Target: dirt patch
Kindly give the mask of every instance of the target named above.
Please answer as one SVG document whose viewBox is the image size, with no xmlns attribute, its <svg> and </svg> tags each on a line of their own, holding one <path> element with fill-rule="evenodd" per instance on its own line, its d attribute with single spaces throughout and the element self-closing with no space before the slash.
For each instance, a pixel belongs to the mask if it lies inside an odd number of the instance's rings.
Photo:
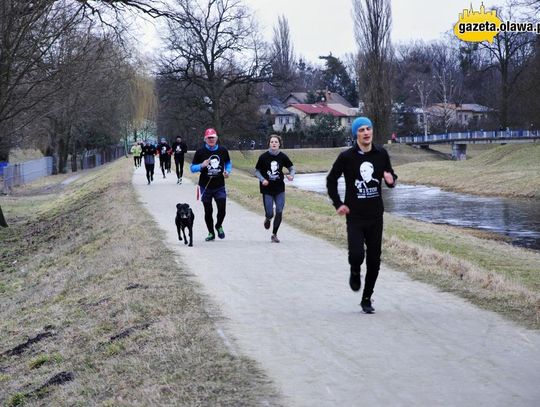
<svg viewBox="0 0 540 407">
<path fill-rule="evenodd" d="M 19 355 L 26 351 L 30 347 L 35 344 L 47 338 L 54 336 L 53 332 L 44 332 L 40 333 L 34 337 L 30 338 L 26 341 L 3 353 L 3 355 L 8 356 L 12 356 Z"/>
<path fill-rule="evenodd" d="M 132 334 L 137 331 L 144 330 L 150 327 L 152 323 L 147 323 L 136 326 L 130 327 L 124 330 L 117 334 L 110 337 L 109 342 L 110 343 L 120 339 L 126 338 Z"/>
</svg>

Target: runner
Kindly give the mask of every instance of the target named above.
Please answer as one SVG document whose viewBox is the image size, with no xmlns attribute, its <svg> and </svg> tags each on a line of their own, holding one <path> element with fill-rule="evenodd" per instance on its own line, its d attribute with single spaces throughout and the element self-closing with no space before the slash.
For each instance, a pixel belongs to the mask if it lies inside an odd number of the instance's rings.
<svg viewBox="0 0 540 407">
<path fill-rule="evenodd" d="M 272 230 L 271 241 L 278 244 L 281 240 L 276 236 L 282 220 L 282 215 L 285 203 L 285 189 L 283 167 L 287 168 L 289 172 L 286 176 L 289 181 L 293 180 L 295 173 L 295 169 L 292 162 L 287 155 L 280 151 L 282 144 L 282 140 L 280 136 L 276 135 L 271 135 L 268 142 L 268 151 L 260 155 L 255 170 L 255 174 L 260 182 L 260 191 L 263 196 L 263 202 L 265 213 L 264 227 L 268 230 L 271 224 L 271 220 L 274 216 L 274 203 L 276 212 Z"/>
<path fill-rule="evenodd" d="M 394 173 L 387 151 L 381 147 L 373 145 L 373 129 L 372 122 L 367 117 L 359 117 L 353 121 L 351 128 L 353 137 L 357 141 L 352 147 L 339 155 L 327 177 L 327 190 L 338 215 L 342 216 L 346 215 L 348 246 L 348 259 L 350 266 L 349 285 L 353 291 L 359 291 L 361 287 L 360 269 L 366 254 L 366 268 L 365 285 L 360 304 L 364 312 L 370 314 L 374 312 L 371 299 L 376 281 L 379 273 L 383 227 L 383 202 L 381 194 L 381 182 L 383 177 L 388 187 L 394 187 L 397 177 Z M 346 187 L 344 203 L 338 193 L 337 184 L 340 176 L 344 174 Z M 367 247 L 364 253 L 364 242 Z"/>
<path fill-rule="evenodd" d="M 161 140 L 157 148 L 159 153 L 160 166 L 163 176 L 163 178 L 166 178 L 165 173 L 166 169 L 169 173 L 170 171 L 170 156 L 171 148 L 165 138 L 161 138 Z"/>
<path fill-rule="evenodd" d="M 143 153 L 146 172 L 146 177 L 149 185 L 153 181 L 155 162 L 155 156 L 157 151 L 153 144 L 147 141 L 143 142 L 142 155 Z"/>
<path fill-rule="evenodd" d="M 178 136 L 172 146 L 172 152 L 173 150 L 176 171 L 177 177 L 177 185 L 182 183 L 183 172 L 184 160 L 184 156 L 187 151 L 187 145 L 183 142 L 181 137 Z"/>
<path fill-rule="evenodd" d="M 205 221 L 209 233 L 205 240 L 210 241 L 215 240 L 215 229 L 219 238 L 224 240 L 225 234 L 222 226 L 226 212 L 226 197 L 225 180 L 231 172 L 232 166 L 228 151 L 225 147 L 217 144 L 218 138 L 217 132 L 213 128 L 209 128 L 205 132 L 204 138 L 205 142 L 204 146 L 196 151 L 190 169 L 192 173 L 200 172 L 199 180 L 198 184 L 200 189 L 200 198 L 204 206 L 205 216 Z M 215 200 L 217 208 L 217 217 L 214 231 L 212 199 Z"/>
<path fill-rule="evenodd" d="M 133 156 L 135 168 L 137 168 L 141 166 L 140 156 L 141 156 L 142 149 L 139 143 L 134 143 L 130 150 Z"/>
</svg>

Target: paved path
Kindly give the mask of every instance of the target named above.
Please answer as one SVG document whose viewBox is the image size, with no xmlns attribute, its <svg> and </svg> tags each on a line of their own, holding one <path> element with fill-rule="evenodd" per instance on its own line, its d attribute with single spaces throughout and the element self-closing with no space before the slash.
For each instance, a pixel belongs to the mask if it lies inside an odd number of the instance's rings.
<svg viewBox="0 0 540 407">
<path fill-rule="evenodd" d="M 358 305 L 360 298 L 348 288 L 348 268 L 345 251 L 283 224 L 279 233 L 282 244 L 269 243 L 270 234 L 262 227 L 263 215 L 250 212 L 229 200 L 224 227 L 227 239 L 206 243 L 202 204 L 195 201 L 195 186 L 189 181 L 178 187 L 173 173 L 163 180 L 156 172 L 156 181 L 148 187 L 143 169 L 138 169 L 132 178 L 140 199 L 165 233 L 166 244 L 177 252 L 225 316 L 226 342 L 231 342 L 234 349 L 257 360 L 284 395 L 286 404 L 292 406 L 540 406 L 540 334 L 511 324 L 495 314 L 481 310 L 459 298 L 408 278 L 406 274 L 382 268 L 374 295 L 376 315 L 362 314 Z M 194 247 L 190 248 L 178 242 L 174 225 L 175 205 L 179 202 L 187 202 L 193 207 L 196 218 Z"/>
</svg>

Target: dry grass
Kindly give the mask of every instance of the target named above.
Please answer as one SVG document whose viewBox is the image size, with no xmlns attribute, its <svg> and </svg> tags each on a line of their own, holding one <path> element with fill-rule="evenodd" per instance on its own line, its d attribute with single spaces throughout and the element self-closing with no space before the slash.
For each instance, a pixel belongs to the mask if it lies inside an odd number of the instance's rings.
<svg viewBox="0 0 540 407">
<path fill-rule="evenodd" d="M 397 269 L 408 273 L 412 277 L 432 284 L 446 291 L 453 292 L 484 308 L 498 312 L 525 326 L 536 329 L 540 328 L 540 254 L 534 251 L 518 248 L 471 230 L 415 221 L 385 214 L 385 237 L 383 247 L 383 261 Z M 288 187 L 284 217 L 286 222 L 308 233 L 321 237 L 341 247 L 346 247 L 346 232 L 344 219 L 337 216 L 328 199 L 321 195 Z M 227 182 L 230 198 L 263 216 L 263 212 L 257 180 L 237 169 Z"/>
<path fill-rule="evenodd" d="M 221 317 L 208 300 L 201 296 L 199 287 L 184 270 L 181 259 L 165 247 L 151 218 L 138 204 L 131 183 L 131 160 L 121 160 L 82 177 L 55 194 L 34 195 L 52 186 L 24 188 L 10 198 L 2 198 L 1 204 L 11 228 L 0 230 L 0 281 L 0 402 L 4 405 L 50 405 L 155 406 L 159 405 L 228 406 L 276 405 L 280 403 L 277 393 L 253 361 L 233 354 L 225 348 L 216 330 Z"/>
<path fill-rule="evenodd" d="M 489 149 L 469 160 L 463 161 L 425 162 L 413 163 L 401 166 L 396 170 L 402 182 L 437 186 L 449 190 L 461 192 L 491 196 L 498 196 L 521 197 L 540 199 L 540 143 L 529 143 L 525 144 L 511 144 Z"/>
</svg>

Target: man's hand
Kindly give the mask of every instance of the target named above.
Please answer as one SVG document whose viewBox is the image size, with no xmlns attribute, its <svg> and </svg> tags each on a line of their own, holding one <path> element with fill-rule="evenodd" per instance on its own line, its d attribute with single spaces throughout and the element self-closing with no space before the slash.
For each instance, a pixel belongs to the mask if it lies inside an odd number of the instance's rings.
<svg viewBox="0 0 540 407">
<path fill-rule="evenodd" d="M 384 174 L 384 178 L 387 184 L 389 185 L 393 185 L 395 181 L 394 180 L 393 175 L 389 172 L 385 171 Z"/>
<path fill-rule="evenodd" d="M 269 185 L 269 181 L 265 179 L 261 182 L 263 186 L 267 186 Z"/>
<path fill-rule="evenodd" d="M 288 174 L 287 173 L 286 177 L 288 180 L 289 181 L 293 181 L 294 177 Z"/>
<path fill-rule="evenodd" d="M 229 177 L 229 173 L 227 171 L 223 171 L 223 174 L 224 178 L 228 178 Z"/>
<path fill-rule="evenodd" d="M 350 213 L 350 210 L 347 205 L 341 205 L 336 211 L 338 215 L 342 216 L 347 215 Z"/>
<path fill-rule="evenodd" d="M 201 164 L 201 168 L 206 167 L 209 165 L 209 159 L 204 160 Z"/>
</svg>

